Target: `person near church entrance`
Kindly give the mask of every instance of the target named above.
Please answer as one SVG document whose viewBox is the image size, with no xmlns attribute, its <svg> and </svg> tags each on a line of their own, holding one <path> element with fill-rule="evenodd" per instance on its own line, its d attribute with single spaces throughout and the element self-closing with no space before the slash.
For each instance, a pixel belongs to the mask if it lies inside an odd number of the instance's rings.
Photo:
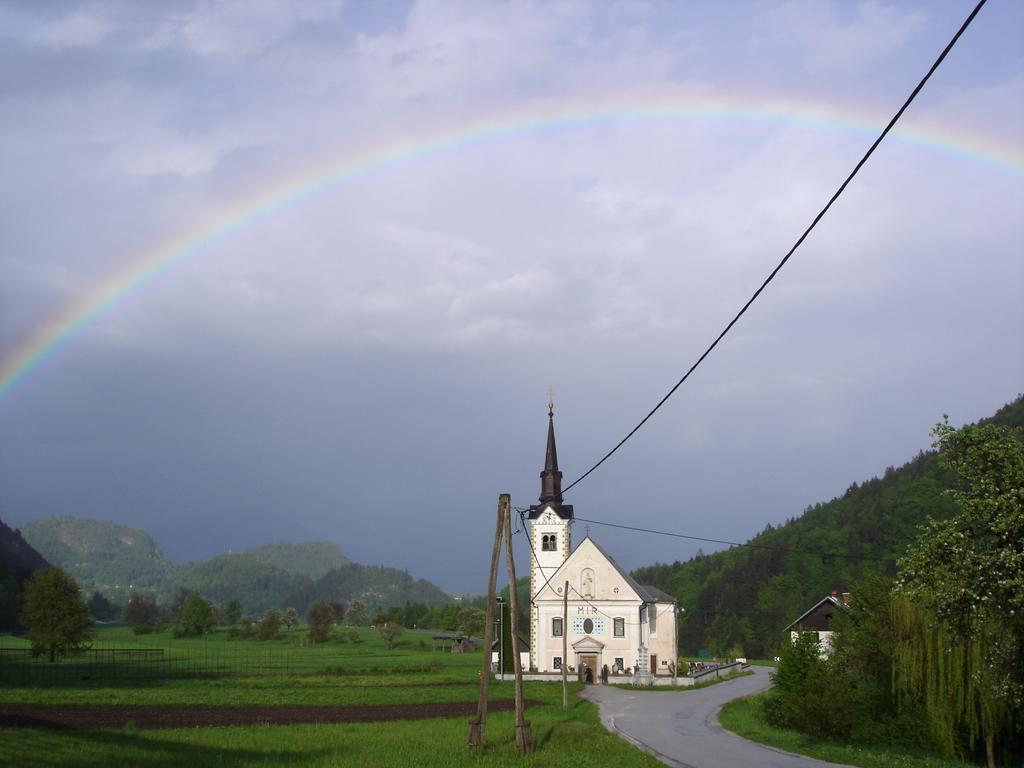
<svg viewBox="0 0 1024 768">
<path fill-rule="evenodd" d="M 609 668 L 607 664 L 602 666 L 601 677 L 601 682 L 606 685 L 608 684 L 609 672 Z"/>
<path fill-rule="evenodd" d="M 588 665 L 585 669 L 585 681 L 587 684 L 591 684 L 594 682 L 593 669 Z"/>
</svg>

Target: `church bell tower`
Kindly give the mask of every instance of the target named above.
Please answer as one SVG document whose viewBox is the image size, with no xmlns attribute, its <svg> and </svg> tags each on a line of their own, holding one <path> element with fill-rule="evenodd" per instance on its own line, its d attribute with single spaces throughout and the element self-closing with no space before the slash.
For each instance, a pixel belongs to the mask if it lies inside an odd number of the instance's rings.
<svg viewBox="0 0 1024 768">
<path fill-rule="evenodd" d="M 543 588 L 548 580 L 569 556 L 571 549 L 570 527 L 573 520 L 573 506 L 564 504 L 561 487 L 562 473 L 558 468 L 557 454 L 553 422 L 553 402 L 548 400 L 549 419 L 544 470 L 540 473 L 541 491 L 538 504 L 531 506 L 529 510 L 531 543 L 530 595 L 532 599 Z M 535 657 L 538 633 L 538 618 L 535 613 L 531 618 L 530 627 L 531 666 L 536 668 L 538 662 Z"/>
</svg>

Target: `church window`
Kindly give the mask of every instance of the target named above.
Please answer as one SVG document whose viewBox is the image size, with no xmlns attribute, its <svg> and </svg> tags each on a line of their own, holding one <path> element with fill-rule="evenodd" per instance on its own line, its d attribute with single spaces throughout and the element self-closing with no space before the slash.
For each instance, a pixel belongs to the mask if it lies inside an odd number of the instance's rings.
<svg viewBox="0 0 1024 768">
<path fill-rule="evenodd" d="M 624 657 L 615 657 L 614 662 L 614 667 L 620 672 L 622 672 L 624 668 Z"/>
<path fill-rule="evenodd" d="M 625 637 L 625 623 L 623 618 L 618 617 L 613 619 L 614 629 L 614 637 Z"/>
<path fill-rule="evenodd" d="M 560 670 L 562 666 L 562 657 L 556 655 L 553 659 L 553 668 L 556 670 Z"/>
<path fill-rule="evenodd" d="M 557 547 L 557 538 L 556 534 L 546 535 L 548 534 L 542 536 L 542 551 L 556 551 Z"/>
<path fill-rule="evenodd" d="M 649 630 L 652 634 L 657 631 L 657 616 L 658 612 L 656 606 L 653 606 L 653 610 L 650 611 L 649 618 Z"/>
<path fill-rule="evenodd" d="M 604 618 L 599 616 L 592 619 L 579 616 L 572 618 L 570 626 L 572 634 L 577 635 L 589 634 L 602 635 L 605 631 Z"/>
<path fill-rule="evenodd" d="M 562 617 L 554 617 L 552 620 L 552 637 L 559 637 L 563 636 L 563 621 Z"/>
</svg>

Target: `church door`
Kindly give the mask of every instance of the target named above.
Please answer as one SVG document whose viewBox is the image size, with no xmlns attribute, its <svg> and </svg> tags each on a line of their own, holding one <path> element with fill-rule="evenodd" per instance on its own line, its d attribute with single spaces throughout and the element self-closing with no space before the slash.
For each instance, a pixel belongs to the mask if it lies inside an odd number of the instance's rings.
<svg viewBox="0 0 1024 768">
<path fill-rule="evenodd" d="M 657 654 L 651 654 L 650 659 L 651 668 L 650 669 L 651 674 L 657 674 Z"/>
<path fill-rule="evenodd" d="M 599 671 L 597 667 L 597 655 L 588 654 L 579 656 L 578 675 L 579 682 L 587 682 L 587 671 L 589 668 L 591 675 L 591 682 L 596 682 L 598 679 Z"/>
</svg>

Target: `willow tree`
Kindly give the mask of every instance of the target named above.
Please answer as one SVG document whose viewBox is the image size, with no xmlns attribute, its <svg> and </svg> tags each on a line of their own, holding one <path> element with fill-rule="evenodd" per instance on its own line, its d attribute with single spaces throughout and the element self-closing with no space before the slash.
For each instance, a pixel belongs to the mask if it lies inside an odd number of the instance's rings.
<svg viewBox="0 0 1024 768">
<path fill-rule="evenodd" d="M 898 694 L 920 699 L 927 709 L 935 738 L 950 753 L 956 748 L 959 733 L 966 732 L 970 747 L 983 740 L 988 766 L 996 766 L 998 756 L 1012 749 L 1018 727 L 1017 714 L 1024 709 L 1024 448 L 1016 430 L 991 424 L 967 426 L 957 431 L 944 421 L 933 432 L 942 463 L 959 475 L 961 486 L 948 492 L 962 512 L 946 521 L 928 521 L 918 540 L 901 560 L 892 620 L 897 632 L 895 652 L 895 681 Z"/>
</svg>

